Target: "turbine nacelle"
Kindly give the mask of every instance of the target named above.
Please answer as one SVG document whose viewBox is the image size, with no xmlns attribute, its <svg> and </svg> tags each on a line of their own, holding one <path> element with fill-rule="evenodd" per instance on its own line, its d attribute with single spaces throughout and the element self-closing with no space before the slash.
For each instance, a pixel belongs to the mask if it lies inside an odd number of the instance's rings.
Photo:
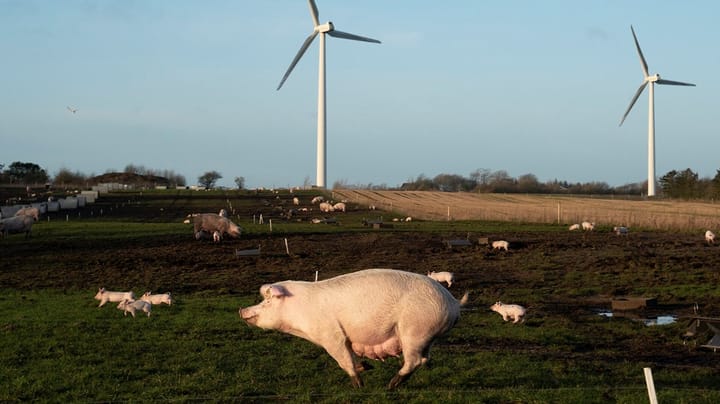
<svg viewBox="0 0 720 404">
<path fill-rule="evenodd" d="M 321 33 L 325 33 L 329 32 L 334 31 L 334 27 L 333 23 L 328 21 L 328 22 L 324 24 L 318 25 L 314 28 L 315 32 Z"/>
<path fill-rule="evenodd" d="M 645 81 L 653 83 L 661 80 L 660 75 L 656 73 L 656 74 L 646 77 Z"/>
</svg>

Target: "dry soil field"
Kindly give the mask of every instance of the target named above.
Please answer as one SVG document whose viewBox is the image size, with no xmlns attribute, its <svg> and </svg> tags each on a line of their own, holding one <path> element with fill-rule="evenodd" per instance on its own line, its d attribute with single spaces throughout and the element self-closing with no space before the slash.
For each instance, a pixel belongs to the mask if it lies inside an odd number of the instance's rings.
<svg viewBox="0 0 720 404">
<path fill-rule="evenodd" d="M 625 226 L 652 229 L 678 229 L 682 230 L 717 229 L 720 223 L 720 204 L 705 202 L 678 202 L 674 201 L 630 199 L 626 197 L 580 197 L 556 195 L 486 194 L 412 191 L 337 190 L 333 192 L 335 199 L 347 199 L 365 205 L 373 205 L 384 210 L 403 212 L 411 216 L 427 220 L 491 220 L 516 222 L 569 224 L 587 221 L 595 222 L 600 226 Z"/>
</svg>

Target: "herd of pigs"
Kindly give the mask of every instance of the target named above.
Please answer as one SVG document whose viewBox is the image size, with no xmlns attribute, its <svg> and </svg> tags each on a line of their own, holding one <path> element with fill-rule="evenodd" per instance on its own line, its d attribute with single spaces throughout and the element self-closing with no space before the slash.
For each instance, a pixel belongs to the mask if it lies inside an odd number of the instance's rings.
<svg viewBox="0 0 720 404">
<path fill-rule="evenodd" d="M 123 311 L 126 317 L 129 312 L 134 318 L 137 312 L 145 312 L 149 318 L 152 311 L 152 306 L 162 304 L 172 305 L 173 299 L 170 293 L 158 294 L 153 294 L 149 291 L 142 295 L 139 301 L 132 291 L 126 292 L 118 292 L 108 291 L 104 288 L 100 288 L 94 298 L 100 301 L 99 307 L 103 306 L 108 302 L 118 302 L 117 308 Z"/>
<path fill-rule="evenodd" d="M 460 318 L 460 307 L 468 303 L 468 292 L 458 301 L 440 282 L 452 285 L 453 274 L 448 272 L 430 272 L 427 276 L 405 271 L 375 268 L 358 271 L 315 282 L 299 281 L 285 281 L 262 285 L 259 291 L 264 300 L 256 305 L 239 309 L 239 315 L 247 324 L 264 329 L 276 330 L 305 339 L 324 348 L 349 376 L 354 387 L 362 387 L 362 382 L 358 373 L 366 369 L 360 361 L 362 357 L 377 360 L 403 355 L 403 365 L 387 386 L 394 389 L 417 369 L 428 361 L 430 348 L 435 339 L 449 331 Z M 136 312 L 144 312 L 150 317 L 153 305 L 164 303 L 170 305 L 173 301 L 170 293 L 154 295 L 147 291 L 138 301 L 133 292 L 113 292 L 100 288 L 95 296 L 100 308 L 108 302 L 118 302 L 118 309 L 135 317 Z M 505 321 L 511 320 L 515 323 L 522 322 L 527 311 L 522 306 L 497 302 L 489 308 L 501 315 Z"/>
<path fill-rule="evenodd" d="M 259 291 L 264 300 L 255 306 L 240 308 L 239 315 L 247 324 L 264 329 L 276 330 L 302 338 L 323 347 L 348 375 L 356 388 L 363 385 L 358 373 L 364 370 L 361 357 L 378 360 L 403 355 L 403 365 L 389 383 L 388 388 L 395 388 L 428 361 L 431 345 L 436 339 L 450 330 L 460 318 L 460 307 L 468 302 L 468 292 L 459 301 L 440 283 L 445 282 L 448 288 L 452 286 L 454 278 L 451 272 L 430 272 L 426 275 L 391 269 L 367 269 L 316 282 L 286 281 L 261 286 Z M 155 294 L 147 292 L 138 299 L 133 292 L 115 292 L 100 288 L 94 298 L 100 301 L 98 308 L 109 302 L 119 303 L 116 308 L 135 317 L 138 312 L 151 316 L 153 305 L 174 303 L 171 293 Z M 227 212 L 223 209 L 218 213 L 189 214 L 186 223 L 192 220 L 195 239 L 209 239 L 217 242 L 226 236 L 238 238 L 243 230 L 228 218 Z M 2 234 L 25 232 L 27 237 L 39 211 L 29 208 L 0 223 Z M 505 321 L 522 322 L 527 310 L 519 305 L 497 302 L 489 308 L 501 315 Z M 507 250 L 509 244 L 505 241 L 493 242 L 492 248 Z M 331 206 L 335 209 L 344 209 L 344 206 Z"/>
<path fill-rule="evenodd" d="M 451 329 L 459 319 L 460 307 L 468 302 L 468 292 L 459 301 L 440 283 L 445 281 L 450 288 L 455 277 L 449 272 L 430 272 L 425 276 L 409 272 L 389 269 L 367 269 L 316 282 L 286 281 L 260 286 L 260 293 L 264 300 L 259 304 L 238 310 L 240 317 L 248 324 L 264 329 L 278 330 L 307 340 L 323 347 L 348 375 L 356 388 L 363 385 L 358 373 L 365 369 L 359 358 L 379 360 L 403 354 L 403 365 L 387 387 L 391 389 L 397 386 L 428 360 L 430 348 L 434 340 Z M 219 242 L 224 236 L 239 237 L 242 229 L 229 219 L 226 210 L 222 209 L 219 213 L 197 213 L 188 215 L 185 224 L 192 220 L 195 239 Z M 102 289 L 95 298 L 102 300 L 107 293 L 119 302 L 118 309 L 134 314 L 136 310 L 143 310 L 150 316 L 150 304 L 130 300 L 129 293 L 107 292 Z M 491 310 L 499 313 L 505 321 L 521 322 L 527 310 L 520 305 L 498 302 L 491 306 Z M 491 247 L 507 251 L 509 242 L 496 240 Z M 346 208 L 313 200 L 322 203 L 321 210 Z M 374 296 L 369 302 L 367 296 Z"/>
</svg>

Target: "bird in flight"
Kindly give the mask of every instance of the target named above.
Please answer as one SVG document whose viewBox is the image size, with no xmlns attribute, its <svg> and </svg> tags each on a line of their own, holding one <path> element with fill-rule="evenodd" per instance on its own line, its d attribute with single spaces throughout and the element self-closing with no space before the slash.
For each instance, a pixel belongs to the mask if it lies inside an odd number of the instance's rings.
<svg viewBox="0 0 720 404">
<path fill-rule="evenodd" d="M 69 106 L 67 106 L 67 109 L 74 114 L 75 113 L 77 112 L 77 109 L 74 109 Z"/>
</svg>

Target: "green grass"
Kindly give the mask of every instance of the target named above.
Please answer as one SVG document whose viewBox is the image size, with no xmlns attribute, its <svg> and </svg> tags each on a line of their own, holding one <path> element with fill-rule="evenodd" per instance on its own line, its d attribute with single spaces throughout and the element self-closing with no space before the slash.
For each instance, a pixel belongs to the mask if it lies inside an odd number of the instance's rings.
<svg viewBox="0 0 720 404">
<path fill-rule="evenodd" d="M 111 303 L 99 309 L 91 291 L 67 291 L 47 290 L 27 292 L 0 289 L 0 401 L 115 401 L 200 400 L 204 401 L 287 400 L 306 402 L 435 402 L 439 400 L 451 402 L 643 402 L 646 398 L 641 363 L 607 361 L 612 342 L 658 334 L 660 339 L 673 339 L 675 328 L 645 327 L 628 320 L 593 318 L 579 324 L 563 318 L 530 319 L 524 326 L 514 326 L 483 310 L 464 312 L 460 323 L 432 349 L 430 367 L 419 369 L 407 383 L 395 391 L 386 391 L 384 387 L 400 366 L 398 359 L 372 363 L 375 368 L 363 374 L 365 388 L 352 390 L 347 376 L 323 350 L 303 340 L 279 333 L 247 327 L 238 316 L 238 307 L 254 303 L 254 297 L 200 294 L 181 297 L 174 306 L 154 306 L 151 318 L 126 316 Z M 661 402 L 709 402 L 720 399 L 720 375 L 707 372 L 688 373 L 671 367 L 654 371 Z M 529 348 L 523 353 L 508 353 L 492 347 L 515 344 Z"/>
</svg>

